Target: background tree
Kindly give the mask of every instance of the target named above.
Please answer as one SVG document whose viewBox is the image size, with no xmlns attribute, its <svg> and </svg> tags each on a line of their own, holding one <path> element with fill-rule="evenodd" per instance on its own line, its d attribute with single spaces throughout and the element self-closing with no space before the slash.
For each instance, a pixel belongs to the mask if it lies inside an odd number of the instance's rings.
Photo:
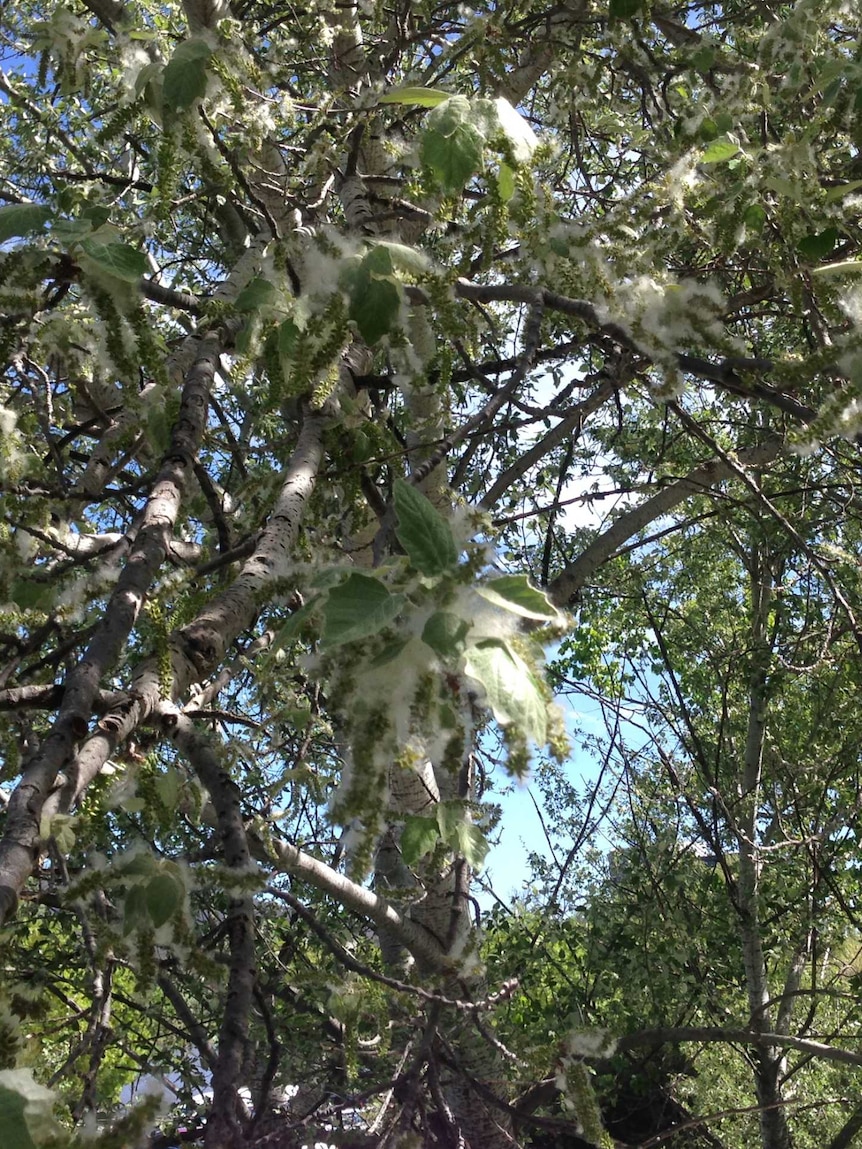
<svg viewBox="0 0 862 1149">
<path fill-rule="evenodd" d="M 731 1041 L 764 1149 L 804 1143 L 808 1105 L 831 1112 L 833 1149 L 851 1142 L 862 1116 L 841 1109 L 855 1065 L 856 1003 L 844 999 L 854 920 L 858 536 L 860 51 L 854 14 L 843 3 L 649 7 L 627 0 L 554 6 L 352 5 L 88 0 L 61 6 L 25 2 L 0 15 L 2 132 L 2 684 L 5 819 L 0 848 L 0 920 L 6 949 L 0 1111 L 23 1147 L 54 1137 L 45 1085 L 62 1092 L 65 1123 L 102 1121 L 104 1146 L 127 1142 L 152 1120 L 152 1105 L 113 1120 L 124 1089 L 146 1072 L 161 1074 L 208 1148 L 312 1141 L 319 1126 L 344 1143 L 498 1146 L 560 1132 L 573 1144 L 609 1143 L 585 1061 L 606 1069 L 612 1042 L 582 1028 L 608 1027 L 619 1048 Z M 577 677 L 610 702 L 613 796 L 559 812 L 585 821 L 548 884 L 538 921 L 566 943 L 555 958 L 573 1002 L 545 1036 L 522 1000 L 544 950 L 531 940 L 528 969 L 514 967 L 491 938 L 486 970 L 472 892 L 492 815 L 481 801 L 499 761 L 518 777 L 544 748 L 563 759 L 566 739 L 542 671 L 542 646 L 566 633 L 555 682 Z M 607 1002 L 614 936 L 630 963 L 649 951 L 662 974 L 643 996 L 619 966 L 620 995 Z M 614 849 L 599 879 L 571 866 L 594 837 L 597 807 L 610 810 Z M 583 877 L 587 934 L 580 957 L 564 886 Z M 586 527 L 566 508 L 614 496 L 615 511 Z M 622 705 L 637 705 L 646 743 L 631 752 Z M 666 940 L 679 915 L 692 915 L 692 949 Z M 789 1081 L 804 1081 L 804 1104 L 793 1107 Z M 701 1138 L 709 1101 L 693 1097 Z M 698 914 L 678 891 L 699 887 Z"/>
</svg>

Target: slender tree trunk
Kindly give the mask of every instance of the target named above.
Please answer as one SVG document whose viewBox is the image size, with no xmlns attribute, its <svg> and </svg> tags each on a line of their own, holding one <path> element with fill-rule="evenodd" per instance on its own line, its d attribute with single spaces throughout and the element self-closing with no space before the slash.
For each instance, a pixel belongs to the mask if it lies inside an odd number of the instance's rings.
<svg viewBox="0 0 862 1149">
<path fill-rule="evenodd" d="M 756 543 L 752 549 L 751 596 L 751 630 L 752 666 L 749 681 L 749 715 L 741 782 L 740 813 L 736 830 L 739 854 L 739 922 L 751 1028 L 760 1032 L 772 1032 L 773 1024 L 766 961 L 762 944 L 760 913 L 760 828 L 758 823 L 766 726 L 769 646 L 768 637 L 768 617 L 772 594 L 769 566 Z M 792 1149 L 792 1140 L 781 1098 L 781 1079 L 784 1063 L 783 1051 L 773 1046 L 765 1046 L 755 1052 L 755 1086 L 759 1106 L 762 1149 Z"/>
</svg>

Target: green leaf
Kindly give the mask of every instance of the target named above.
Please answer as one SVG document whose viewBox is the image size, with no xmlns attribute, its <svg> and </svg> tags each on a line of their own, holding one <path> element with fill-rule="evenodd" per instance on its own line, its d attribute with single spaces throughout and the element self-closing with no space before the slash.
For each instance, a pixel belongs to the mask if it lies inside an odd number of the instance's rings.
<svg viewBox="0 0 862 1149">
<path fill-rule="evenodd" d="M 371 661 L 369 665 L 373 668 L 381 667 L 395 660 L 402 652 L 409 642 L 409 638 L 398 638 L 386 644 L 380 652 Z"/>
<path fill-rule="evenodd" d="M 420 153 L 422 162 L 432 169 L 447 191 L 461 191 L 467 182 L 482 166 L 485 142 L 484 136 L 472 121 L 472 111 L 470 102 L 465 96 L 452 96 L 434 109 L 428 116 L 425 130 L 422 135 Z"/>
<path fill-rule="evenodd" d="M 168 811 L 174 811 L 177 807 L 182 787 L 180 774 L 176 768 L 169 765 L 164 772 L 157 775 L 154 783 L 156 792 L 160 802 Z"/>
<path fill-rule="evenodd" d="M 547 718 L 545 701 L 528 666 L 518 654 L 502 641 L 491 640 L 469 649 L 465 664 L 465 673 L 477 681 L 484 690 L 487 703 L 499 723 L 503 726 L 513 723 L 538 745 L 544 745 L 547 735 Z"/>
<path fill-rule="evenodd" d="M 22 610 L 45 610 L 50 608 L 53 604 L 57 588 L 48 583 L 19 578 L 12 583 L 9 594 L 10 600 Z"/>
<path fill-rule="evenodd" d="M 42 232 L 47 222 L 51 219 L 53 214 L 51 210 L 43 205 L 33 204 L 10 204 L 0 207 L 0 244 L 12 238 L 21 238 Z"/>
<path fill-rule="evenodd" d="M 123 913 L 123 935 L 127 936 L 137 929 L 143 929 L 149 926 L 150 922 L 145 887 L 141 885 L 134 885 L 128 889 L 124 900 Z"/>
<path fill-rule="evenodd" d="M 612 20 L 628 20 L 640 14 L 642 10 L 642 0 L 610 0 L 609 9 L 609 15 Z"/>
<path fill-rule="evenodd" d="M 292 319 L 288 318 L 283 321 L 279 326 L 278 331 L 278 350 L 280 357 L 287 360 L 291 360 L 294 354 L 297 341 L 300 333 L 300 329 Z"/>
<path fill-rule="evenodd" d="M 363 338 L 371 346 L 391 330 L 399 314 L 402 295 L 400 285 L 393 274 L 392 256 L 386 246 L 378 245 L 366 253 L 352 277 L 349 316 L 356 323 Z"/>
<path fill-rule="evenodd" d="M 498 191 L 500 198 L 503 203 L 509 202 L 513 197 L 515 190 L 515 181 L 513 169 L 505 163 L 501 162 L 498 174 Z"/>
<path fill-rule="evenodd" d="M 699 163 L 704 164 L 714 164 L 726 162 L 734 157 L 740 150 L 739 145 L 725 138 L 720 138 L 711 143 L 700 156 Z"/>
<path fill-rule="evenodd" d="M 324 610 L 324 624 L 322 642 L 325 647 L 333 647 L 375 635 L 396 618 L 404 604 L 404 595 L 391 594 L 379 579 L 353 572 L 345 582 L 330 591 Z"/>
<path fill-rule="evenodd" d="M 494 579 L 483 585 L 476 588 L 478 593 L 488 601 L 522 617 L 541 621 L 560 621 L 559 611 L 548 601 L 546 594 L 530 585 L 526 575 L 508 575 Z"/>
<path fill-rule="evenodd" d="M 26 1101 L 19 1093 L 2 1085 L 2 1079 L 9 1070 L 0 1075 L 0 1129 L 3 1133 L 3 1142 L 5 1149 L 36 1149 L 28 1128 L 25 1116 L 26 1108 Z"/>
<path fill-rule="evenodd" d="M 126 282 L 137 283 L 147 270 L 147 261 L 144 253 L 126 244 L 118 243 L 103 244 L 91 239 L 85 239 L 81 241 L 81 249 L 98 267 L 101 271 Z"/>
<path fill-rule="evenodd" d="M 862 272 L 862 260 L 844 260 L 833 263 L 820 266 L 812 269 L 811 274 L 818 276 L 827 276 L 835 274 L 857 274 Z"/>
<path fill-rule="evenodd" d="M 410 866 L 435 848 L 440 838 L 440 832 L 436 818 L 432 818 L 410 815 L 406 818 L 401 837 L 401 851 L 405 862 Z"/>
<path fill-rule="evenodd" d="M 423 642 L 442 658 L 451 658 L 460 654 L 463 649 L 465 637 L 469 631 L 469 624 L 458 615 L 447 611 L 437 611 L 429 617 L 424 626 L 421 638 Z"/>
<path fill-rule="evenodd" d="M 394 280 L 370 276 L 359 281 L 350 301 L 349 317 L 356 323 L 362 337 L 368 345 L 373 345 L 391 330 L 400 310 L 401 290 Z"/>
<path fill-rule="evenodd" d="M 103 226 L 107 223 L 110 217 L 111 211 L 109 207 L 102 205 L 96 204 L 85 207 L 80 214 L 80 219 L 89 223 L 94 231 Z"/>
<path fill-rule="evenodd" d="M 446 840 L 453 850 L 463 856 L 472 869 L 477 870 L 481 868 L 489 850 L 489 845 L 483 833 L 477 826 L 466 820 L 462 820 L 455 825 L 454 832 L 454 839 Z"/>
<path fill-rule="evenodd" d="M 707 45 L 703 45 L 694 52 L 690 59 L 690 66 L 702 74 L 710 72 L 717 59 L 717 51 L 711 46 Z"/>
<path fill-rule="evenodd" d="M 238 311 L 244 313 L 258 311 L 273 302 L 277 294 L 275 286 L 269 281 L 260 277 L 255 277 L 242 289 L 236 299 L 235 306 Z"/>
<path fill-rule="evenodd" d="M 148 913 L 154 927 L 158 928 L 163 925 L 181 908 L 184 897 L 184 891 L 180 883 L 174 878 L 167 874 L 158 874 L 149 881 L 145 888 L 146 905 Z"/>
<path fill-rule="evenodd" d="M 39 836 L 45 840 L 53 838 L 60 853 L 67 854 L 74 848 L 76 837 L 72 827 L 76 821 L 76 816 L 57 814 L 49 818 L 43 816 L 40 822 Z"/>
<path fill-rule="evenodd" d="M 438 803 L 435 812 L 436 819 L 441 838 L 448 842 L 452 839 L 457 825 L 465 820 L 466 814 L 464 803 L 458 800 L 445 800 Z"/>
<path fill-rule="evenodd" d="M 394 489 L 394 502 L 397 519 L 396 535 L 414 568 L 426 575 L 433 577 L 454 568 L 458 561 L 458 552 L 450 526 L 421 492 L 403 480 L 396 479 Z"/>
<path fill-rule="evenodd" d="M 824 199 L 825 203 L 831 203 L 841 199 L 846 195 L 862 187 L 862 180 L 854 180 L 829 189 L 826 193 Z"/>
<path fill-rule="evenodd" d="M 819 233 L 808 235 L 799 242 L 798 249 L 801 255 L 807 260 L 813 262 L 818 262 L 831 254 L 838 239 L 838 230 L 834 227 L 830 227 Z"/>
<path fill-rule="evenodd" d="M 764 208 L 759 204 L 754 203 L 749 205 L 745 210 L 742 217 L 745 225 L 750 231 L 761 231 L 766 222 L 767 218 L 767 214 Z"/>
<path fill-rule="evenodd" d="M 9 1069 L 0 1071 L 0 1127 L 3 1149 L 33 1149 L 49 1138 L 57 1136 L 58 1128 L 52 1112 L 58 1099 L 56 1094 L 34 1080 L 32 1069 Z"/>
<path fill-rule="evenodd" d="M 200 39 L 191 39 L 179 44 L 163 72 L 163 105 L 167 111 L 180 112 L 191 107 L 205 95 L 207 80 L 207 66 L 212 55 L 212 50 L 206 42 Z"/>
<path fill-rule="evenodd" d="M 121 860 L 117 869 L 125 876 L 149 876 L 157 866 L 156 860 L 150 852 L 137 852 L 126 860 Z"/>
<path fill-rule="evenodd" d="M 427 273 L 432 267 L 432 262 L 426 253 L 417 248 L 408 245 L 386 240 L 387 241 L 374 241 L 372 250 L 384 250 L 390 256 L 390 272 L 394 266 L 415 275 L 421 275 Z"/>
<path fill-rule="evenodd" d="M 442 92 L 433 89 L 422 87 L 412 87 L 408 86 L 390 91 L 379 99 L 379 103 L 386 104 L 416 105 L 426 107 L 434 107 L 450 98 L 450 93 Z"/>
</svg>

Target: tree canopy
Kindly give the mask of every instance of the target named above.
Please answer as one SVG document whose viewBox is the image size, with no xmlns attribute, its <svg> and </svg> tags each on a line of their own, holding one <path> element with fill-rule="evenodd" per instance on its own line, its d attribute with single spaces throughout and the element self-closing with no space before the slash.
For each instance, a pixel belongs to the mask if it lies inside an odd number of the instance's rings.
<svg viewBox="0 0 862 1149">
<path fill-rule="evenodd" d="M 862 477 L 862 47 L 857 8 L 847 0 L 702 4 L 616 0 L 463 4 L 317 0 L 305 7 L 265 0 L 21 0 L 0 10 L 0 1126 L 4 1148 L 364 1146 L 849 1149 L 862 1131 L 860 848 Z M 535 844 L 528 887 L 514 902 L 482 876 L 489 848 L 520 834 L 500 813 L 500 793 L 531 776 L 540 795 L 547 841 Z M 570 739 L 597 764 L 595 785 L 573 775 Z M 567 703 L 602 720 L 564 721 Z"/>
</svg>

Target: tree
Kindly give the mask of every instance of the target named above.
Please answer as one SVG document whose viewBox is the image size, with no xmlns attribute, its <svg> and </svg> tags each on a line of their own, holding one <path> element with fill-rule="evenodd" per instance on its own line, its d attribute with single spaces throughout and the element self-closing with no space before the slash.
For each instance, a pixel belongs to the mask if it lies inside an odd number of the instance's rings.
<svg viewBox="0 0 862 1149">
<path fill-rule="evenodd" d="M 646 642 L 672 694 L 649 701 L 653 765 L 721 862 L 743 960 L 748 1008 L 721 1037 L 748 1050 L 764 1149 L 786 1149 L 794 1134 L 782 1091 L 787 1044 L 855 1066 L 852 1050 L 793 1037 L 791 1010 L 773 1004 L 764 928 L 775 908 L 760 872 L 775 839 L 765 817 L 795 826 L 792 996 L 821 914 L 848 913 L 856 768 L 852 740 L 822 726 L 835 697 L 851 694 L 858 654 L 855 482 L 859 403 L 858 177 L 860 49 L 853 15 L 843 3 L 650 7 L 626 0 L 507 6 L 316 4 L 305 10 L 259 1 L 25 3 L 3 12 L 2 256 L 3 778 L 9 788 L 0 851 L 0 915 L 7 954 L 0 1111 L 26 1147 L 52 1136 L 45 1085 L 60 1089 L 72 1121 L 98 1115 L 106 1147 L 145 1129 L 152 1105 L 113 1118 L 124 1088 L 146 1071 L 161 1073 L 187 1112 L 200 1105 L 206 1147 L 307 1142 L 319 1126 L 343 1143 L 503 1146 L 538 1129 L 562 1130 L 572 1144 L 608 1142 L 583 1060 L 608 1049 L 570 1034 L 525 1058 L 494 1034 L 513 984 L 485 978 L 472 891 L 491 823 L 482 792 L 495 761 L 522 777 L 532 754 L 566 755 L 564 731 L 542 668 L 542 646 L 563 635 L 580 603 L 574 646 L 589 655 Z M 831 762 L 813 761 L 810 790 L 790 777 L 787 748 L 821 736 Z M 566 508 L 615 493 L 625 500 L 598 528 L 567 521 Z M 556 1070 L 559 1112 L 540 1115 L 518 1098 Z M 677 622 L 692 582 L 715 611 L 711 627 Z M 50 1072 L 42 1085 L 26 1072 L 39 1051 Z"/>
</svg>

